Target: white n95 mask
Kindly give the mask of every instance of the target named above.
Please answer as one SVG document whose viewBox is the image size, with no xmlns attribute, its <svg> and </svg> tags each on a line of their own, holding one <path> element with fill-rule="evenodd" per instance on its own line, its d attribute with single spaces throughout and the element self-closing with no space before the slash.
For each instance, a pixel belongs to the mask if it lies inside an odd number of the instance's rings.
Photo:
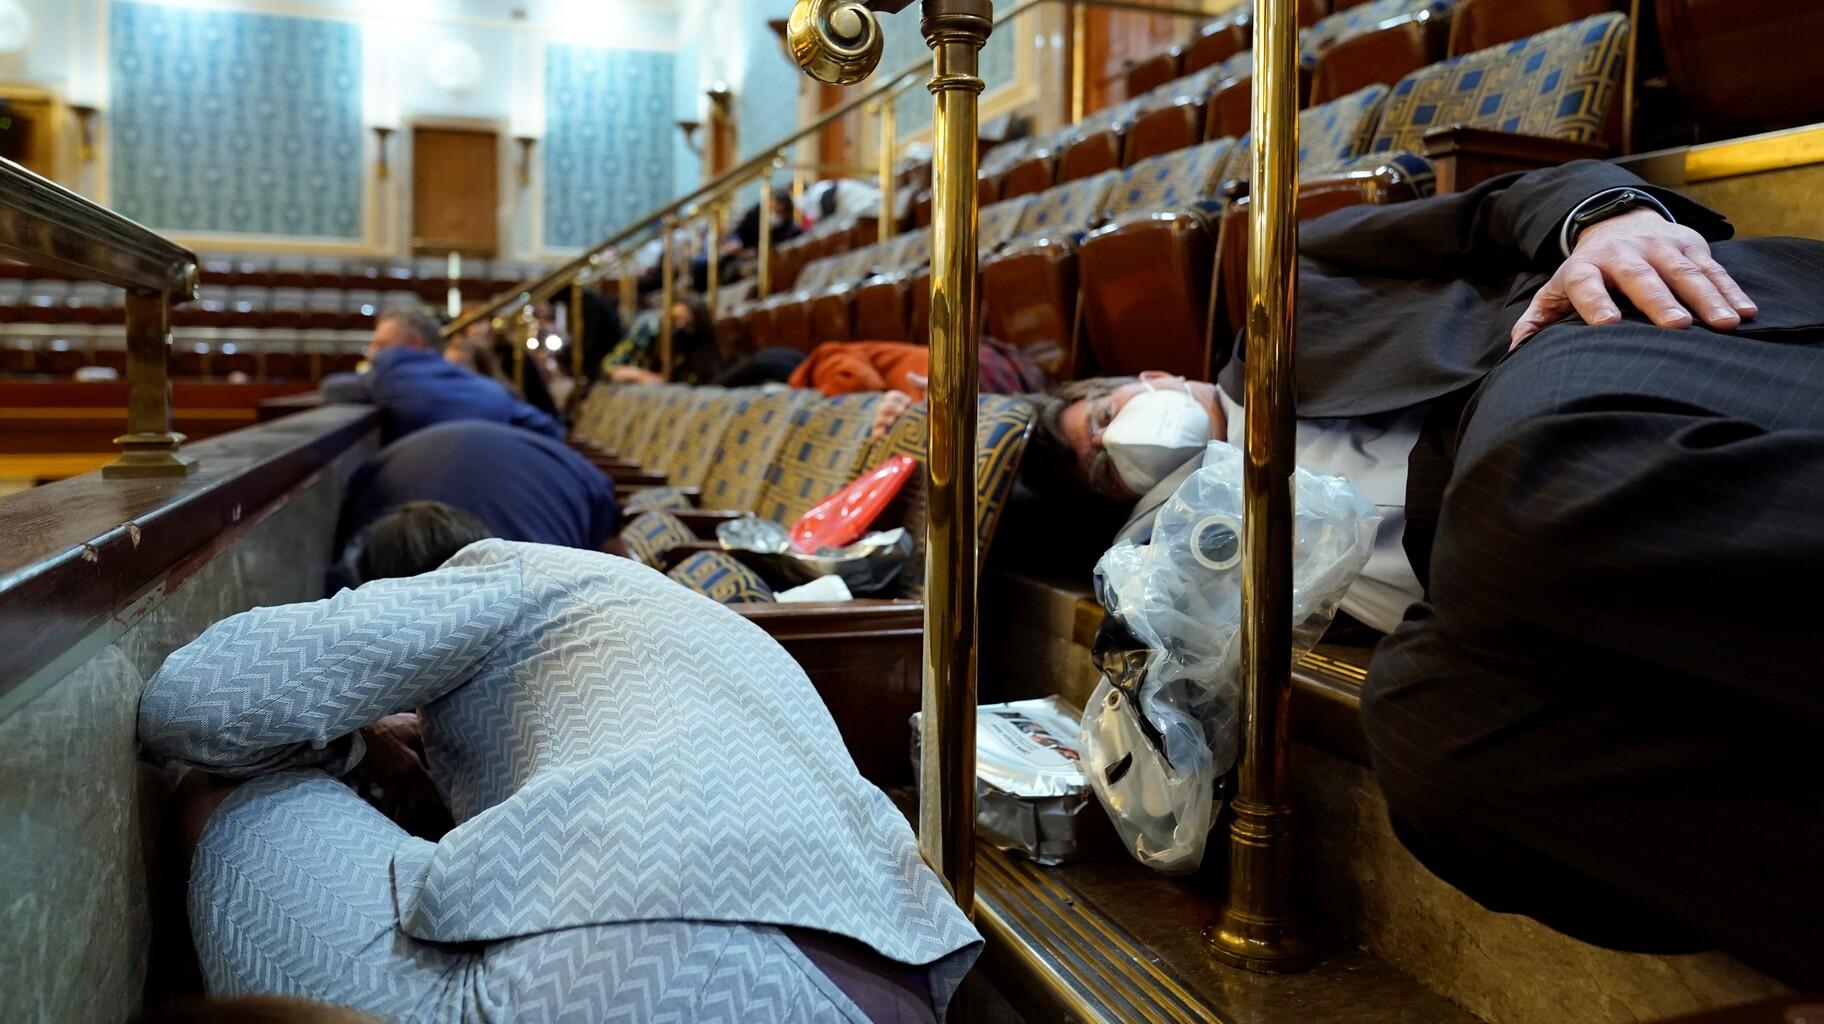
<svg viewBox="0 0 1824 1024">
<path fill-rule="evenodd" d="M 1208 413 L 1186 390 L 1157 390 L 1146 384 L 1147 391 L 1130 399 L 1102 432 L 1102 443 L 1124 484 L 1137 495 L 1144 495 L 1186 462 L 1200 454 L 1211 439 L 1212 423 Z"/>
</svg>

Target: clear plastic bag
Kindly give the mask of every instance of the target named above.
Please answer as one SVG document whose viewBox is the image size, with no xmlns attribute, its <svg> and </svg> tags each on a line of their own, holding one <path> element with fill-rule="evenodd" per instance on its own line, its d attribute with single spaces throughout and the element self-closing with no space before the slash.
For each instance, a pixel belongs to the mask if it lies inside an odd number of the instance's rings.
<svg viewBox="0 0 1824 1024">
<path fill-rule="evenodd" d="M 1097 594 L 1109 616 L 1097 638 L 1096 658 L 1103 675 L 1084 712 L 1081 737 L 1091 783 L 1134 858 L 1167 874 L 1194 871 L 1200 863 L 1216 808 L 1216 782 L 1233 767 L 1238 753 L 1241 700 L 1239 672 L 1242 573 L 1243 457 L 1238 448 L 1221 441 L 1209 443 L 1200 466 L 1158 511 L 1149 544 L 1122 543 L 1106 552 L 1096 567 Z M 1341 477 L 1320 476 L 1301 469 L 1294 474 L 1293 627 L 1295 651 L 1307 651 L 1327 627 L 1341 599 L 1370 556 L 1380 517 L 1377 509 Z"/>
</svg>

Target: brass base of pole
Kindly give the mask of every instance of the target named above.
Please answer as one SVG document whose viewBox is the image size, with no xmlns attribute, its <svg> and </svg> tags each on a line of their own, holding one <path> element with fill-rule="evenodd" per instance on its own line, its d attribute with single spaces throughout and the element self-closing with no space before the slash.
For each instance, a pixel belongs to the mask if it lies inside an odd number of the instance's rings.
<svg viewBox="0 0 1824 1024">
<path fill-rule="evenodd" d="M 116 438 L 115 443 L 124 447 L 118 460 L 101 468 L 104 479 L 120 479 L 182 477 L 194 472 L 197 467 L 196 459 L 178 452 L 185 435 L 175 433 L 131 434 Z"/>
<path fill-rule="evenodd" d="M 1202 933 L 1206 950 L 1217 960 L 1227 965 L 1257 973 L 1274 974 L 1296 973 L 1311 965 L 1314 953 L 1299 932 L 1296 916 L 1288 909 L 1277 912 L 1261 908 L 1287 908 L 1292 868 L 1291 807 L 1234 802 L 1235 817 L 1231 825 L 1229 894 L 1217 917 Z"/>
</svg>

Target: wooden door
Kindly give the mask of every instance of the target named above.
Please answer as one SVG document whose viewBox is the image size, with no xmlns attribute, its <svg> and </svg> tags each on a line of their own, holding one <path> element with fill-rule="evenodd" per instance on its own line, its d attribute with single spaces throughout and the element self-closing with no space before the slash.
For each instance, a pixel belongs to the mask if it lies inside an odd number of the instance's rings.
<svg viewBox="0 0 1824 1024">
<path fill-rule="evenodd" d="M 1130 11 L 1090 8 L 1086 18 L 1086 112 L 1093 112 L 1126 98 L 1125 74 L 1132 65 L 1149 58 L 1191 35 L 1202 22 L 1177 16 L 1144 14 Z"/>
<path fill-rule="evenodd" d="M 413 128 L 412 243 L 414 251 L 430 253 L 459 252 L 469 256 L 491 257 L 497 254 L 499 238 L 499 135 L 495 131 L 419 126 Z"/>
<path fill-rule="evenodd" d="M 13 161 L 47 178 L 56 178 L 56 105 L 49 99 L 0 96 L 0 156 Z"/>
</svg>

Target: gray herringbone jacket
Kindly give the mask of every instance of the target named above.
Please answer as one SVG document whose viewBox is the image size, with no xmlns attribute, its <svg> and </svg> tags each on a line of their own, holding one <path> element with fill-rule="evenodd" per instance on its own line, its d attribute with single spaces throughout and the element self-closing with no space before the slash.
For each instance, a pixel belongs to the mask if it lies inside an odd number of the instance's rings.
<svg viewBox="0 0 1824 1024">
<path fill-rule="evenodd" d="M 321 602 L 256 609 L 228 618 L 170 657 L 146 688 L 140 711 L 141 740 L 158 754 L 239 776 L 336 758 L 342 736 L 391 712 L 419 708 L 432 772 L 459 823 L 430 853 L 394 856 L 393 874 L 399 921 L 409 936 L 440 942 L 496 940 L 588 924 L 670 919 L 797 925 L 849 936 L 904 964 L 934 964 L 933 978 L 959 979 L 981 940 L 918 855 L 909 826 L 882 793 L 859 776 L 827 711 L 798 665 L 757 626 L 630 560 L 564 548 L 486 540 L 469 546 L 434 573 L 372 583 Z"/>
</svg>

